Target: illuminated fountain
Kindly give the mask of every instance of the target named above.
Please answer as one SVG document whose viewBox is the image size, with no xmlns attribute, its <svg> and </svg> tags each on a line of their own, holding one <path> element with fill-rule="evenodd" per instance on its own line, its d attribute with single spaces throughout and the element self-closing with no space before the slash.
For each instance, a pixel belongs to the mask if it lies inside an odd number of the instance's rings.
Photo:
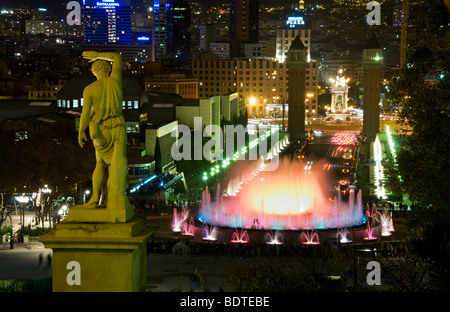
<svg viewBox="0 0 450 312">
<path fill-rule="evenodd" d="M 300 235 L 300 240 L 302 244 L 307 245 L 318 245 L 320 244 L 319 240 L 319 236 L 317 230 L 305 230 L 307 231 L 302 231 L 302 233 Z"/>
<path fill-rule="evenodd" d="M 204 229 L 203 230 L 203 234 L 202 239 L 206 241 L 215 241 L 217 240 L 216 235 L 216 231 L 215 227 L 211 225 L 212 226 L 206 225 Z"/>
<path fill-rule="evenodd" d="M 174 208 L 173 214 L 172 229 L 173 232 L 181 232 L 183 224 L 184 224 L 188 217 L 189 213 L 189 211 L 187 207 L 183 205 L 182 207 L 182 211 L 179 213 L 178 214 L 177 208 Z"/>
<path fill-rule="evenodd" d="M 364 240 L 370 241 L 377 240 L 377 238 L 375 235 L 375 229 L 376 223 L 378 219 L 378 213 L 375 205 L 374 204 L 371 210 L 369 206 L 367 203 L 366 210 L 366 217 L 368 218 L 367 227 L 365 231 L 366 236 L 365 234 Z"/>
<path fill-rule="evenodd" d="M 231 179 L 229 183 L 234 185 L 226 188 L 225 194 L 221 193 L 220 185 L 218 185 L 215 198 L 212 200 L 207 188 L 203 193 L 199 217 L 201 222 L 226 227 L 251 229 L 255 227 L 254 219 L 258 220 L 258 228 L 268 230 L 290 230 L 339 228 L 352 226 L 364 222 L 361 193 L 356 194 L 351 190 L 348 202 L 340 200 L 340 192 L 333 200 L 325 195 L 321 186 L 325 184 L 322 177 L 309 170 L 305 171 L 301 163 L 284 160 L 280 160 L 279 166 L 276 171 L 257 171 L 258 178 L 241 170 L 242 174 L 240 178 Z"/>
<path fill-rule="evenodd" d="M 279 245 L 283 244 L 283 236 L 281 232 L 278 231 L 267 233 L 265 235 L 265 240 L 266 244 L 273 245 Z"/>
<path fill-rule="evenodd" d="M 395 233 L 395 229 L 393 223 L 392 212 L 390 212 L 389 222 L 389 226 L 388 228 L 389 232 L 393 233 L 394 231 Z"/>
<path fill-rule="evenodd" d="M 339 242 L 342 244 L 351 243 L 352 241 L 350 236 L 351 234 L 351 230 L 347 227 L 343 228 L 340 228 L 337 232 L 337 238 L 339 238 Z"/>
<path fill-rule="evenodd" d="M 394 229 L 392 217 L 392 212 L 389 213 L 387 209 L 383 207 L 383 211 L 380 217 L 381 219 L 382 232 L 382 236 L 389 236 L 395 231 Z"/>
<path fill-rule="evenodd" d="M 240 243 L 245 244 L 249 242 L 249 237 L 247 231 L 242 229 L 239 231 L 237 228 L 236 231 L 232 234 L 231 243 Z"/>
<path fill-rule="evenodd" d="M 182 235 L 185 236 L 194 236 L 195 225 L 194 224 L 194 219 L 192 216 L 189 220 L 189 222 L 185 221 L 183 224 Z"/>
</svg>

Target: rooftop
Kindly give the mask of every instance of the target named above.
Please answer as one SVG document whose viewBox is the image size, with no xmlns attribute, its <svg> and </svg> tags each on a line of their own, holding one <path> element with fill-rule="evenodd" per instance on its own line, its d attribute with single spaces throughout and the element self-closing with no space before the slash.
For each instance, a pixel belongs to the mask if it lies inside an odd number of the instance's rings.
<svg viewBox="0 0 450 312">
<path fill-rule="evenodd" d="M 369 40 L 364 49 L 381 49 L 381 47 L 375 35 L 376 34 L 372 34 Z"/>
<path fill-rule="evenodd" d="M 78 76 L 71 79 L 61 89 L 57 94 L 57 98 L 81 98 L 83 95 L 84 88 L 88 85 L 96 81 L 96 77 L 90 72 Z M 122 83 L 123 95 L 124 97 L 140 96 L 145 89 L 134 79 L 129 76 L 124 75 L 122 78 Z"/>
</svg>

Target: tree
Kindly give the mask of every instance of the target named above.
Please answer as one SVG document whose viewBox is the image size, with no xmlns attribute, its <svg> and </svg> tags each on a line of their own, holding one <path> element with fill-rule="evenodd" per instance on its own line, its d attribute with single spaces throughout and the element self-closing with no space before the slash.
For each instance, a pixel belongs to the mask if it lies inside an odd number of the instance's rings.
<svg viewBox="0 0 450 312">
<path fill-rule="evenodd" d="M 92 144 L 83 150 L 78 146 L 76 128 L 59 124 L 57 128 L 48 128 L 41 126 L 38 131 L 28 131 L 25 136 L 18 135 L 18 131 L 11 130 L 7 131 L 1 131 L 0 137 L 2 144 L 0 144 L 0 153 L 2 157 L 0 164 L 0 192 L 5 194 L 24 193 L 38 193 L 46 185 L 53 191 L 42 195 L 40 209 L 34 209 L 40 217 L 49 216 L 52 212 L 55 200 L 60 198 L 75 197 L 77 185 L 90 179 L 95 163 L 95 159 Z"/>
<path fill-rule="evenodd" d="M 427 7 L 426 15 L 409 21 L 421 29 L 421 33 L 428 39 L 418 42 L 410 48 L 408 52 L 406 65 L 392 81 L 390 88 L 390 97 L 400 109 L 400 117 L 404 118 L 413 129 L 413 133 L 404 139 L 398 157 L 399 170 L 404 182 L 404 188 L 412 200 L 423 206 L 431 206 L 437 208 L 443 208 L 447 206 L 450 199 L 448 191 L 450 184 L 449 173 L 450 139 L 450 109 L 448 103 L 450 96 L 450 45 L 448 33 L 448 27 L 442 27 L 435 24 L 435 19 L 428 16 L 430 13 L 437 14 L 432 8 L 440 8 L 439 3 L 443 5 L 442 1 L 435 0 L 431 1 L 421 1 L 410 11 L 415 12 L 417 8 Z M 442 14 L 438 14 L 436 20 L 440 20 Z M 429 24 L 423 25 L 428 20 Z"/>
<path fill-rule="evenodd" d="M 413 130 L 412 134 L 403 138 L 397 157 L 398 169 L 403 180 L 402 187 L 408 194 L 410 199 L 417 204 L 417 208 L 409 218 L 410 226 L 413 231 L 410 246 L 414 252 L 429 260 L 434 271 L 441 276 L 440 289 L 450 289 L 450 214 L 449 209 L 450 195 L 449 191 L 450 187 L 450 108 L 449 104 L 450 92 L 450 37 L 448 33 L 448 11 L 445 7 L 443 0 L 416 1 L 411 8 L 408 32 L 413 32 L 414 41 L 410 43 L 405 66 L 400 71 L 392 80 L 389 95 L 394 105 L 399 107 L 401 116 Z"/>
</svg>

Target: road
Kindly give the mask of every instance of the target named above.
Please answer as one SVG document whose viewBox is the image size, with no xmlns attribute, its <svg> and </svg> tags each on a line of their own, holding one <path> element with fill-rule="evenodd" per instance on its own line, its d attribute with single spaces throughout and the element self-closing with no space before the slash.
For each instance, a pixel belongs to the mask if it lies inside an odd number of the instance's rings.
<svg viewBox="0 0 450 312">
<path fill-rule="evenodd" d="M 294 157 L 305 164 L 305 169 L 313 171 L 319 174 L 324 174 L 329 183 L 323 187 L 326 191 L 333 192 L 340 181 L 344 180 L 349 182 L 353 181 L 353 171 L 354 160 L 356 153 L 356 146 L 350 146 L 333 144 L 332 139 L 339 131 L 313 132 L 312 138 L 303 151 Z M 347 148 L 348 152 L 346 153 Z"/>
</svg>

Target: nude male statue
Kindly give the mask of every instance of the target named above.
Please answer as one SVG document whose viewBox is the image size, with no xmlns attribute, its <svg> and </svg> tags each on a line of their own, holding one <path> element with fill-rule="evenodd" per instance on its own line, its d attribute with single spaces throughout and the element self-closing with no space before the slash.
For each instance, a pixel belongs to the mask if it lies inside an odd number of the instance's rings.
<svg viewBox="0 0 450 312">
<path fill-rule="evenodd" d="M 82 149 L 87 139 L 85 131 L 89 126 L 89 131 L 96 153 L 96 166 L 92 176 L 93 190 L 92 197 L 84 206 L 88 208 L 95 208 L 99 201 L 101 188 L 105 181 L 106 173 L 105 171 L 108 167 L 109 173 L 107 184 L 108 196 L 107 209 L 132 209 L 126 194 L 128 168 L 127 163 L 127 140 L 126 123 L 122 113 L 122 103 L 123 99 L 122 88 L 122 62 L 120 53 L 88 51 L 84 51 L 83 57 L 93 62 L 92 73 L 96 76 L 97 80 L 89 85 L 84 89 L 83 96 L 84 101 L 80 121 L 78 140 Z M 113 62 L 111 67 L 108 62 Z"/>
</svg>

